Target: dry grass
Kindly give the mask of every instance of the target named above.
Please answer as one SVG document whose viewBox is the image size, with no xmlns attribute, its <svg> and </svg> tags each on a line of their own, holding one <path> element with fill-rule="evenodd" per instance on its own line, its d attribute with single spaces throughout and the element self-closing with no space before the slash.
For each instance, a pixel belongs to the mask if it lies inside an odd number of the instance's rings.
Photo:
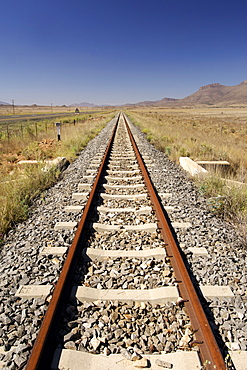
<svg viewBox="0 0 247 370">
<path fill-rule="evenodd" d="M 238 181 L 245 181 L 247 172 L 247 109 L 227 108 L 181 109 L 155 108 L 144 108 L 127 111 L 130 117 L 147 135 L 147 139 L 154 144 L 160 149 L 168 154 L 171 159 L 178 162 L 179 156 L 188 156 L 195 160 L 226 160 L 230 162 L 233 176 Z"/>
<path fill-rule="evenodd" d="M 1 160 L 0 171 L 0 243 L 2 235 L 16 223 L 26 218 L 28 213 L 28 208 L 34 198 L 41 192 L 57 181 L 59 174 L 54 168 L 48 172 L 42 171 L 43 164 L 42 160 L 54 158 L 58 156 L 62 156 L 72 161 L 93 137 L 95 137 L 115 114 L 113 111 L 104 114 L 99 113 L 89 116 L 81 121 L 76 122 L 75 126 L 70 122 L 64 122 L 61 129 L 61 141 L 54 140 L 56 136 L 54 132 L 54 121 L 52 124 L 52 129 L 47 131 L 44 136 L 45 140 L 41 142 L 34 140 L 30 136 L 21 141 L 15 137 L 7 143 L 2 138 L 0 141 L 1 146 L 0 151 Z M 35 159 L 42 162 L 37 166 L 29 166 L 21 167 L 17 164 L 19 159 Z M 12 149 L 8 153 L 8 147 Z"/>
<path fill-rule="evenodd" d="M 146 135 L 147 139 L 159 149 L 166 153 L 172 160 L 178 162 L 180 156 L 186 156 L 190 157 L 194 160 L 226 160 L 230 162 L 231 170 L 227 177 L 242 182 L 247 182 L 247 108 L 197 108 L 199 109 L 139 108 L 130 109 L 126 112 L 135 124 L 137 124 Z M 218 214 L 223 218 L 233 223 L 241 234 L 247 246 L 247 234 L 246 230 L 247 214 L 247 186 L 238 187 L 240 186 L 231 185 L 227 182 L 221 179 L 217 174 L 212 174 L 214 175 L 198 179 L 197 183 L 199 190 L 208 200 L 211 210 Z"/>
<path fill-rule="evenodd" d="M 13 111 L 13 106 L 11 105 L 0 105 L 0 116 L 3 115 L 11 115 L 16 114 L 14 115 L 29 114 L 38 114 L 47 113 L 45 114 L 54 113 L 70 113 L 75 112 L 76 107 L 58 106 L 38 106 L 34 105 L 30 106 L 19 106 L 15 105 Z M 102 108 L 92 107 L 94 108 L 88 107 L 90 108 L 84 107 L 78 107 L 80 112 L 101 111 L 102 111 Z"/>
</svg>

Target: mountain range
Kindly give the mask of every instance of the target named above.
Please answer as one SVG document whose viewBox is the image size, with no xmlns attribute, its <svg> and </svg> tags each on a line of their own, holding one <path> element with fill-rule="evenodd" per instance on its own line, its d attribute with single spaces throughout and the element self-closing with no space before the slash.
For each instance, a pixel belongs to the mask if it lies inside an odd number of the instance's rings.
<svg viewBox="0 0 247 370">
<path fill-rule="evenodd" d="M 204 86 L 200 87 L 198 91 L 184 98 L 180 99 L 170 98 L 166 97 L 160 100 L 152 101 L 145 101 L 137 103 L 131 104 L 124 104 L 120 106 L 143 106 L 166 107 L 180 107 L 204 105 L 210 106 L 213 105 L 221 106 L 242 105 L 247 105 L 247 80 L 246 80 L 237 85 L 231 86 L 226 86 L 218 83 L 214 83 Z M 91 103 L 85 102 L 80 103 L 75 103 L 70 105 L 70 107 L 90 107 L 88 108 L 102 107 L 102 105 L 96 105 Z M 9 105 L 11 104 L 0 101 L 0 105 Z"/>
<path fill-rule="evenodd" d="M 152 106 L 177 107 L 186 106 L 209 105 L 229 106 L 232 105 L 247 104 L 247 80 L 237 85 L 233 86 L 227 86 L 215 83 L 200 87 L 198 91 L 182 99 L 163 98 L 163 99 L 155 101 L 146 101 L 131 105 L 144 106 Z"/>
<path fill-rule="evenodd" d="M 8 103 L 4 102 L 0 101 L 0 105 L 11 105 Z"/>
<path fill-rule="evenodd" d="M 75 103 L 70 105 L 70 107 L 99 107 L 96 105 L 91 103 L 85 102 L 81 102 L 83 103 Z"/>
</svg>

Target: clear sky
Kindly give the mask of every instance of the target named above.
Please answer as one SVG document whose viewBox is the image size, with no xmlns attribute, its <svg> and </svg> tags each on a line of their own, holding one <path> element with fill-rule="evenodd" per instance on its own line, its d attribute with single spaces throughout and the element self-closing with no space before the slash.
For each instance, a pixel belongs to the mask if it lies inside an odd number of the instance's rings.
<svg viewBox="0 0 247 370">
<path fill-rule="evenodd" d="M 166 97 L 182 98 L 198 90 L 200 86 L 216 82 L 226 85 L 235 85 L 247 79 L 247 0 L 81 0 L 0 0 L 0 100 L 10 103 L 13 98 L 16 104 L 68 105 L 73 103 L 88 102 L 96 104 L 116 104 L 133 103 L 145 100 L 157 100 Z"/>
</svg>

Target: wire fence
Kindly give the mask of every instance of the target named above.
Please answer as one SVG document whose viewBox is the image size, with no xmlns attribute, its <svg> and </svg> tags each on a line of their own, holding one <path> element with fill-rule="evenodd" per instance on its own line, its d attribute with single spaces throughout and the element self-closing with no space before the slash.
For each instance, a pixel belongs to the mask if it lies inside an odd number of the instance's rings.
<svg viewBox="0 0 247 370">
<path fill-rule="evenodd" d="M 56 128 L 55 124 L 58 120 L 63 127 L 74 125 L 79 121 L 81 122 L 86 120 L 85 116 L 84 117 L 69 118 L 60 120 L 53 119 L 38 121 L 32 121 L 28 120 L 26 121 L 6 122 L 0 123 L 0 142 L 9 142 L 13 139 L 28 139 L 39 140 L 41 136 L 45 137 L 49 134 L 50 136 L 53 130 L 55 139 L 56 135 Z"/>
</svg>

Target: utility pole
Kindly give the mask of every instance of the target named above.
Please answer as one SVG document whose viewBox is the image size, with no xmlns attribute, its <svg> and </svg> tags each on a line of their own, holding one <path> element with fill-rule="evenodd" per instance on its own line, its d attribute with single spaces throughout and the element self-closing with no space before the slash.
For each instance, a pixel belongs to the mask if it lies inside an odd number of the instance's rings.
<svg viewBox="0 0 247 370">
<path fill-rule="evenodd" d="M 14 99 L 12 99 L 13 113 L 15 116 L 15 110 L 14 103 Z"/>
<path fill-rule="evenodd" d="M 53 107 L 51 102 L 51 113 L 53 113 Z"/>
</svg>

